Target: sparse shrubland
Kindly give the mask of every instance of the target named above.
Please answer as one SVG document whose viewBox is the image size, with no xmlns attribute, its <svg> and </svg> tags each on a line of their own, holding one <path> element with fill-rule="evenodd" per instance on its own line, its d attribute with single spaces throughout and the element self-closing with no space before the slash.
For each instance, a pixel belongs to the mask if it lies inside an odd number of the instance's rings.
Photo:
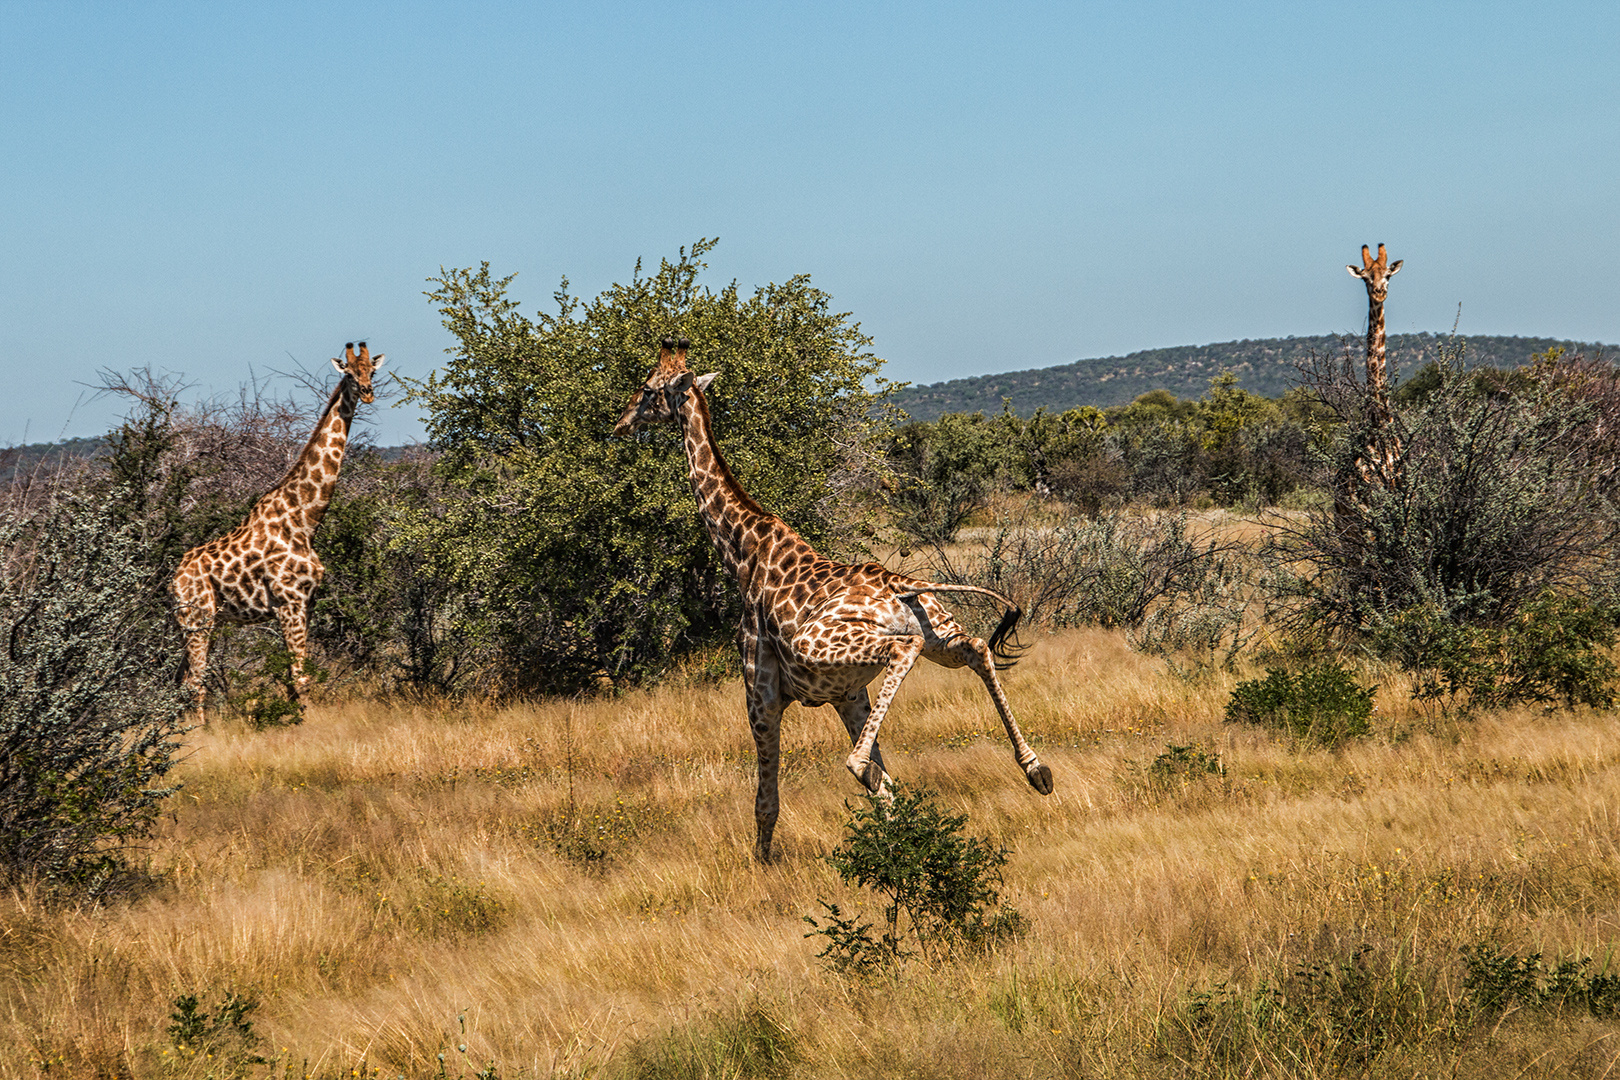
<svg viewBox="0 0 1620 1080">
<path fill-rule="evenodd" d="M 1263 400 L 1222 374 L 1196 402 L 1154 392 L 1118 409 L 946 418 L 889 432 L 867 339 L 802 277 L 748 296 L 698 286 L 703 244 L 587 304 L 561 293 L 557 314 L 525 319 L 488 269 L 444 271 L 433 294 L 459 344 L 445 372 L 411 389 L 433 414 L 435 445 L 398 458 L 353 448 L 317 542 L 328 573 L 311 622 L 322 681 L 302 726 L 276 724 L 275 651 L 252 629 L 222 641 L 215 676 L 232 708 L 208 729 L 183 730 L 170 677 L 179 654 L 160 588 L 178 553 L 234 522 L 295 454 L 312 418 L 255 394 L 230 407 L 182 406 L 173 385 L 108 378 L 136 406 L 97 467 L 19 481 L 5 505 L 0 786 L 0 1076 L 214 1077 L 1425 1076 L 1608 1076 L 1619 1063 L 1620 734 L 1615 727 L 1617 377 L 1608 365 L 1550 354 L 1525 372 L 1466 375 L 1442 362 L 1397 397 L 1406 469 L 1389 489 L 1351 491 L 1352 523 L 1329 510 L 1364 413 L 1349 369 L 1325 364 L 1285 399 Z M 859 798 L 843 766 L 849 739 L 830 710 L 790 709 L 783 733 L 780 862 L 753 862 L 753 747 L 724 637 L 737 603 L 693 515 L 679 444 L 666 432 L 609 441 L 607 425 L 672 327 L 721 372 L 713 400 L 732 465 L 759 499 L 830 551 L 1002 589 L 1024 607 L 1026 658 L 1003 679 L 1024 730 L 1058 777 L 1056 795 L 1035 799 L 1012 771 L 993 708 L 971 675 L 922 665 L 905 683 L 882 733 L 895 801 Z"/>
<path fill-rule="evenodd" d="M 1398 675 L 1377 680 L 1381 710 L 1371 736 L 1326 751 L 1223 720 L 1238 675 L 1187 684 L 1127 647 L 1122 633 L 1075 629 L 1039 639 L 1005 684 L 1061 783 L 1051 799 L 1034 799 L 1011 772 L 995 715 L 968 675 L 925 666 L 909 678 L 884 733 L 890 769 L 1006 856 L 999 893 L 1024 918 L 1024 933 L 868 983 L 826 969 L 802 919 L 823 914 L 820 899 L 882 923 L 881 904 L 823 859 L 845 841 L 859 792 L 842 767 L 848 740 L 831 710 L 790 710 L 784 730 L 782 862 L 763 869 L 752 862 L 752 749 L 734 683 L 700 684 L 594 700 L 501 706 L 449 702 L 313 704 L 304 726 L 260 731 L 230 720 L 196 733 L 144 856 L 155 887 L 106 907 L 54 906 L 24 887 L 0 903 L 0 1077 L 48 1075 L 225 1076 L 222 1054 L 249 1076 L 438 1076 L 440 1053 L 450 1076 L 942 1075 L 1306 1076 L 1348 1071 L 1390 1076 L 1457 1075 L 1600 1076 L 1616 1053 L 1609 1001 L 1620 863 L 1620 735 L 1604 712 L 1485 711 L 1467 725 L 1432 727 Z M 191 995 L 194 1036 L 214 1044 L 215 1060 L 181 1056 L 171 1033 L 177 1000 Z M 582 858 L 546 828 L 571 816 L 591 831 L 601 856 Z"/>
</svg>

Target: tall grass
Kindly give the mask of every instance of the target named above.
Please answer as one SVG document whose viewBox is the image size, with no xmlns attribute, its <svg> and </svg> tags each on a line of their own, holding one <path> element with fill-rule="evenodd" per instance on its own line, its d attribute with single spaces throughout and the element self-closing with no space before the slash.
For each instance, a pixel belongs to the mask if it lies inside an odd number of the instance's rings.
<svg viewBox="0 0 1620 1080">
<path fill-rule="evenodd" d="M 1236 675 L 1186 684 L 1101 631 L 1045 636 L 1004 680 L 1024 727 L 1058 777 L 1053 797 L 1036 798 L 1018 774 L 987 698 L 972 676 L 921 665 L 907 681 L 883 733 L 889 771 L 937 790 L 974 832 L 1011 849 L 1005 893 L 1031 923 L 1023 938 L 983 957 L 908 967 L 901 980 L 851 983 L 819 966 L 801 920 L 820 900 L 859 905 L 819 856 L 836 844 L 857 789 L 842 767 L 848 741 L 832 710 L 791 709 L 784 726 L 782 862 L 764 869 L 752 863 L 753 751 L 736 682 L 500 709 L 444 703 L 317 702 L 303 727 L 257 732 L 225 722 L 198 732 L 147 858 L 160 885 L 130 903 L 61 910 L 24 891 L 0 899 L 0 1078 L 41 1076 L 550 1076 L 1603 1076 L 1620 1055 L 1616 1018 L 1554 1004 L 1486 1010 L 1470 987 L 1463 946 L 1613 967 L 1620 930 L 1620 734 L 1608 713 L 1501 713 L 1437 730 L 1402 704 L 1405 688 L 1384 683 L 1371 737 L 1338 752 L 1292 747 L 1220 720 Z M 252 1053 L 227 1040 L 190 1054 L 168 1036 L 177 997 L 254 1001 Z M 1152 765 L 1170 746 L 1193 747 L 1225 767 L 1164 774 Z"/>
</svg>

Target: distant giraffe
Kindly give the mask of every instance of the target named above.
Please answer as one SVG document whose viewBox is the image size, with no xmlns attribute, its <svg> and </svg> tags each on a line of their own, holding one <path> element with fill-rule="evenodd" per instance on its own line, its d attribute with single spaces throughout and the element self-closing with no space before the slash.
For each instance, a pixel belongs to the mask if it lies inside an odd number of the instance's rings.
<svg viewBox="0 0 1620 1080">
<path fill-rule="evenodd" d="M 760 508 L 731 473 L 713 436 L 705 391 L 716 374 L 694 377 L 686 365 L 687 340 L 665 339 L 657 366 L 631 398 L 613 433 L 622 436 L 654 423 L 675 423 L 682 429 L 691 482 L 702 519 L 724 565 L 738 583 L 744 612 L 738 632 L 749 717 L 757 751 L 756 858 L 768 863 L 779 807 L 778 782 L 780 723 L 785 706 L 797 700 L 807 706 L 834 705 L 854 745 L 845 765 L 872 794 L 882 791 L 889 781 L 877 742 L 879 728 L 899 686 L 920 655 L 948 667 L 970 666 L 987 686 L 1027 781 L 1043 795 L 1053 791 L 1053 777 L 1021 735 L 995 671 L 1014 662 L 1008 640 L 1021 614 L 1014 604 L 996 592 L 975 586 L 932 583 L 894 573 L 877 564 L 847 565 L 825 559 L 779 518 Z M 987 643 L 966 633 L 931 593 L 978 593 L 998 600 L 1009 609 Z M 866 686 L 881 673 L 884 677 L 875 702 L 870 702 Z"/>
<path fill-rule="evenodd" d="M 365 342 L 346 344 L 345 361 L 331 361 L 343 376 L 324 409 L 306 446 L 280 483 L 257 500 L 244 522 L 228 533 L 186 552 L 170 585 L 176 616 L 186 640 L 186 658 L 181 681 L 192 691 L 198 712 L 202 715 L 206 693 L 204 680 L 212 632 L 219 623 L 279 622 L 287 650 L 296 660 L 287 688 L 295 702 L 310 681 L 303 664 L 307 658 L 307 617 L 312 595 L 325 573 L 311 540 L 334 493 L 357 401 L 373 403 L 372 377 L 385 361 L 383 353 L 371 358 Z"/>
<path fill-rule="evenodd" d="M 1367 291 L 1369 304 L 1366 345 L 1367 427 L 1365 445 L 1357 459 L 1357 468 L 1364 482 L 1386 488 L 1395 484 L 1402 449 L 1400 439 L 1394 429 L 1387 368 L 1386 335 L 1384 309 L 1389 280 L 1400 270 L 1402 259 L 1389 264 L 1385 244 L 1379 243 L 1376 261 L 1367 245 L 1362 246 L 1363 267 L 1347 265 L 1347 271 L 1364 281 Z"/>
</svg>

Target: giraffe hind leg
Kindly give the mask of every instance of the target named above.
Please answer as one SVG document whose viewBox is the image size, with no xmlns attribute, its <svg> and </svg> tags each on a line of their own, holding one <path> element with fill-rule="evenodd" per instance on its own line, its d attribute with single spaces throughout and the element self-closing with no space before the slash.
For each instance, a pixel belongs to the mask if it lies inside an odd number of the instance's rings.
<svg viewBox="0 0 1620 1080">
<path fill-rule="evenodd" d="M 206 692 L 205 678 L 210 647 L 210 630 L 185 630 L 185 655 L 180 666 L 180 684 L 191 693 L 199 722 L 207 724 L 207 715 L 205 708 Z"/>
<path fill-rule="evenodd" d="M 964 637 L 958 639 L 941 651 L 941 655 L 950 658 L 947 662 L 950 666 L 968 666 L 981 678 L 990 694 L 1002 721 L 1017 761 L 1031 787 L 1043 795 L 1050 795 L 1054 789 L 1053 775 L 1049 766 L 1039 761 L 1038 757 L 1025 739 L 1015 720 L 1009 703 L 996 675 L 996 663 L 990 648 L 982 639 Z"/>
</svg>

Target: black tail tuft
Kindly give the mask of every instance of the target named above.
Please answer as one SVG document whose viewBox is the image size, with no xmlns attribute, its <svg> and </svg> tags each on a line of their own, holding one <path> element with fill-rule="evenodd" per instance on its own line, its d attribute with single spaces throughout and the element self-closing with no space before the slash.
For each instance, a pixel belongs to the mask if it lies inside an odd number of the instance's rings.
<svg viewBox="0 0 1620 1080">
<path fill-rule="evenodd" d="M 995 666 L 997 670 L 1005 670 L 1015 665 L 1027 647 L 1017 642 L 1014 632 L 1022 614 L 1021 609 L 1014 607 L 1006 613 L 989 639 L 989 647 L 996 660 Z"/>
</svg>

